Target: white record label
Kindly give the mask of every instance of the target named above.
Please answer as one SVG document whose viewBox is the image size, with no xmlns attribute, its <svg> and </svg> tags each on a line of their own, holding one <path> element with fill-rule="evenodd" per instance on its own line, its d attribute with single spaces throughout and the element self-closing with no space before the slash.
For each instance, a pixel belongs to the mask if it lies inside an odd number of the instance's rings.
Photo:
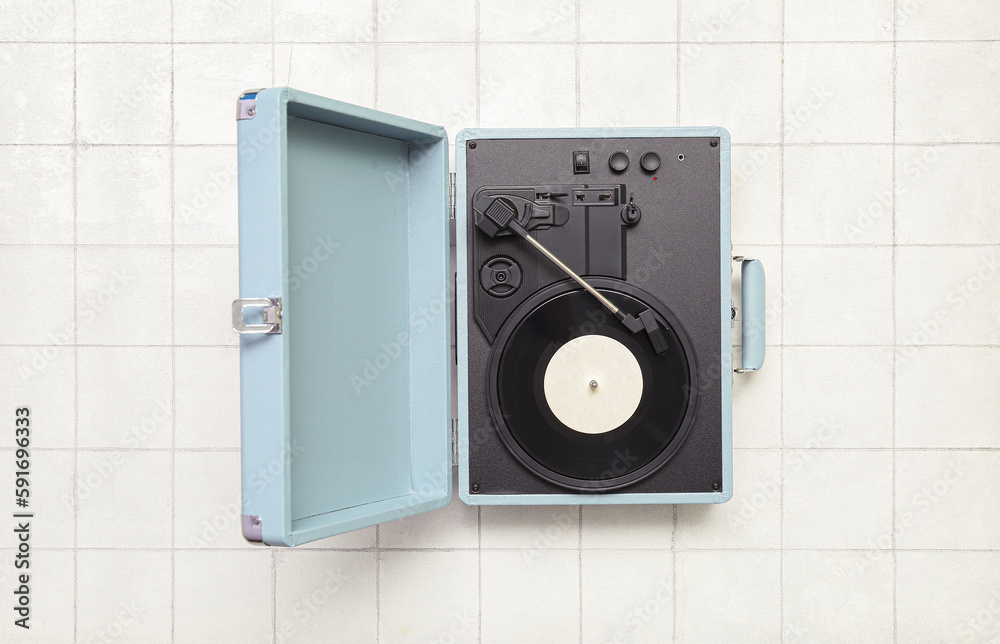
<svg viewBox="0 0 1000 644">
<path fill-rule="evenodd" d="M 577 337 L 560 347 L 551 358 L 545 370 L 543 387 L 545 399 L 556 418 L 572 430 L 588 434 L 598 434 L 611 431 L 621 426 L 635 413 L 643 393 L 643 382 L 641 368 L 635 356 L 625 345 L 610 337 L 595 334 Z"/>
</svg>

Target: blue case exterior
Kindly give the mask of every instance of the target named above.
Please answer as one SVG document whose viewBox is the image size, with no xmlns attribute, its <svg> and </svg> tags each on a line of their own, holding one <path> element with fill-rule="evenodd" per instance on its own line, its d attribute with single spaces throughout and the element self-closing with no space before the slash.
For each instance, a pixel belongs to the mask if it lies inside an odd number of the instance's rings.
<svg viewBox="0 0 1000 644">
<path fill-rule="evenodd" d="M 765 327 L 766 310 L 765 295 L 765 276 L 762 263 L 757 259 L 741 261 L 741 294 L 743 311 L 742 326 L 742 370 L 755 371 L 760 369 L 764 363 L 766 342 Z"/>
<path fill-rule="evenodd" d="M 282 334 L 241 336 L 241 421 L 243 510 L 266 544 L 291 546 L 448 505 L 451 497 L 451 426 L 448 293 L 448 137 L 442 128 L 282 87 L 242 97 L 256 102 L 242 111 L 238 126 L 239 176 L 240 298 L 282 298 Z"/>
<path fill-rule="evenodd" d="M 732 270 L 730 210 L 731 206 L 730 178 L 731 146 L 729 131 L 719 127 L 681 127 L 677 128 L 584 128 L 562 129 L 464 129 L 456 136 L 456 189 L 457 307 L 468 306 L 468 295 L 466 282 L 467 258 L 466 228 L 468 199 L 465 188 L 466 141 L 472 139 L 680 137 L 718 137 L 720 141 L 720 227 L 719 286 L 722 293 L 727 294 L 731 291 Z M 732 438 L 732 380 L 724 375 L 722 379 L 722 407 L 721 411 L 723 478 L 722 487 L 718 492 L 702 493 L 651 493 L 507 495 L 469 494 L 468 395 L 468 321 L 466 315 L 457 315 L 459 458 L 459 496 L 464 503 L 476 505 L 570 505 L 625 504 L 722 503 L 731 498 L 733 493 Z M 722 374 L 732 374 L 731 313 L 728 297 L 723 297 L 720 312 Z"/>
<path fill-rule="evenodd" d="M 284 328 L 280 335 L 241 335 L 242 478 L 244 526 L 268 544 L 291 546 L 445 506 L 451 499 L 451 423 L 448 291 L 448 138 L 442 128 L 282 87 L 243 96 L 254 101 L 250 119 L 242 105 L 239 123 L 240 298 L 282 298 Z M 718 137 L 720 141 L 720 292 L 729 293 L 732 276 L 730 216 L 730 135 L 724 128 L 464 129 L 456 138 L 457 307 L 467 307 L 465 142 L 476 138 Z M 722 489 L 712 493 L 638 494 L 469 495 L 467 316 L 457 315 L 458 449 L 460 496 L 466 504 L 586 504 L 723 503 L 732 497 L 732 380 L 723 376 L 721 413 L 723 473 Z M 763 270 L 758 261 L 743 262 L 745 367 L 763 362 Z M 372 347 L 388 343 L 401 347 L 383 370 L 377 363 L 372 379 L 356 368 Z M 722 374 L 733 372 L 729 305 L 724 300 L 720 312 Z M 303 273 L 314 233 L 322 255 Z M 359 395 L 355 377 L 360 373 L 371 398 Z"/>
</svg>

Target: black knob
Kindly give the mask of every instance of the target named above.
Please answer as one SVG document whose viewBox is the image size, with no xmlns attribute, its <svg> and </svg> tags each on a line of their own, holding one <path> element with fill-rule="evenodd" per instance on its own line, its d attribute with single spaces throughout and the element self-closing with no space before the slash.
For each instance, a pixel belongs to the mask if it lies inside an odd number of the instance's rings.
<svg viewBox="0 0 1000 644">
<path fill-rule="evenodd" d="M 655 172 L 660 166 L 661 161 L 659 155 L 654 152 L 647 152 L 642 156 L 640 161 L 642 168 L 648 172 Z"/>
<path fill-rule="evenodd" d="M 627 169 L 629 163 L 629 159 L 626 153 L 619 151 L 612 154 L 609 160 L 609 165 L 612 170 L 616 172 L 622 172 Z"/>
</svg>

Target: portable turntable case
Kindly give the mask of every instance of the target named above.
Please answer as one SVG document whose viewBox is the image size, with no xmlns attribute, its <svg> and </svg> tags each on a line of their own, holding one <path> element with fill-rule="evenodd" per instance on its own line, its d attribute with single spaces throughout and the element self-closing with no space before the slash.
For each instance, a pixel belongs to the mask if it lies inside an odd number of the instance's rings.
<svg viewBox="0 0 1000 644">
<path fill-rule="evenodd" d="M 722 127 L 463 130 L 456 139 L 456 175 L 449 175 L 449 140 L 444 128 L 286 88 L 247 91 L 238 98 L 240 297 L 233 305 L 233 328 L 240 333 L 243 531 L 247 540 L 292 546 L 445 506 L 452 500 L 452 463 L 457 463 L 461 500 L 470 504 L 722 503 L 732 497 L 732 378 L 722 377 L 722 480 L 719 489 L 707 492 L 650 494 L 629 492 L 528 495 L 469 494 L 468 385 L 462 356 L 468 335 L 468 316 L 451 311 L 450 226 L 456 226 L 456 309 L 467 307 L 465 141 L 472 139 L 683 137 L 719 138 L 719 183 L 721 374 L 732 373 L 732 263 L 730 233 L 729 135 Z M 741 259 L 743 366 L 735 371 L 757 370 L 764 360 L 764 275 L 759 261 Z M 459 390 L 457 418 L 453 418 L 451 399 L 452 370 L 456 370 Z M 453 353 L 451 330 L 454 325 L 457 351 Z"/>
</svg>

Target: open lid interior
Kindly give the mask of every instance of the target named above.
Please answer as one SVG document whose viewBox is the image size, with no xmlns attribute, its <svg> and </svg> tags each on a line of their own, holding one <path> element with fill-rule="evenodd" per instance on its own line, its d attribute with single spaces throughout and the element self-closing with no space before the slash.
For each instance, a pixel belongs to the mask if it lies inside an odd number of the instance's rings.
<svg viewBox="0 0 1000 644">
<path fill-rule="evenodd" d="M 451 495 L 449 312 L 448 307 L 448 138 L 443 128 L 279 87 L 242 96 L 239 105 L 240 298 L 280 298 L 281 334 L 241 335 L 243 510 L 266 544 L 294 545 L 447 505 Z M 255 322 L 255 310 L 247 309 L 245 322 Z"/>
</svg>

